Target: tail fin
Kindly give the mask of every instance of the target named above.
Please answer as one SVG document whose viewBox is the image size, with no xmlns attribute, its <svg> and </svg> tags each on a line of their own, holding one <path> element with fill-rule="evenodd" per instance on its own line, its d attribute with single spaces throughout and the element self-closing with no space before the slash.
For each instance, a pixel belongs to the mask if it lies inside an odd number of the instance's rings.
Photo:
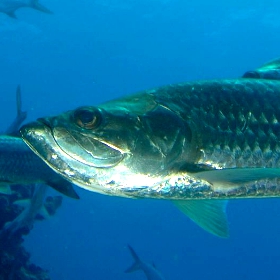
<svg viewBox="0 0 280 280">
<path fill-rule="evenodd" d="M 128 247 L 132 256 L 133 256 L 135 262 L 127 269 L 124 271 L 127 273 L 133 272 L 137 270 L 141 269 L 141 264 L 142 262 L 134 250 L 129 244 Z"/>
<path fill-rule="evenodd" d="M 45 13 L 51 14 L 54 13 L 42 5 L 40 4 L 38 0 L 31 0 L 31 5 L 30 5 L 32 8 Z"/>
<path fill-rule="evenodd" d="M 10 125 L 6 131 L 6 134 L 11 135 L 17 135 L 19 129 L 21 125 L 26 118 L 27 116 L 27 112 L 22 111 L 22 107 L 21 92 L 20 85 L 18 85 L 16 91 L 16 99 L 17 111 L 17 115 L 15 119 L 11 125 Z"/>
</svg>

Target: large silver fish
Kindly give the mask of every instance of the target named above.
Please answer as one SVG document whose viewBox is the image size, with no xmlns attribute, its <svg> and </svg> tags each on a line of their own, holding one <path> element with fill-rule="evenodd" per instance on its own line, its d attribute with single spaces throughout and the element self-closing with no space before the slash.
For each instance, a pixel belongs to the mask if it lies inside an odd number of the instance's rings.
<svg viewBox="0 0 280 280">
<path fill-rule="evenodd" d="M 71 182 L 88 190 L 110 195 L 137 198 L 156 198 L 173 200 L 182 211 L 206 230 L 219 236 L 228 236 L 225 212 L 226 199 L 237 198 L 272 197 L 280 197 L 280 80 L 241 78 L 190 82 L 166 86 L 146 91 L 102 104 L 96 107 L 88 106 L 69 111 L 55 117 L 40 118 L 37 122 L 28 124 L 21 129 L 22 137 L 29 147 L 53 169 Z M 279 72 L 279 59 L 270 64 Z"/>
</svg>

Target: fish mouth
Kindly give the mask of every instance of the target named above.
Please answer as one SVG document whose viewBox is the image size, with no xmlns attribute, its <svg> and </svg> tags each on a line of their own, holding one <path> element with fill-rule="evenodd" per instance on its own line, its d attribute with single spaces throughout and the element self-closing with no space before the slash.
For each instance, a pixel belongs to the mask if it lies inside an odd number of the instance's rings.
<svg viewBox="0 0 280 280">
<path fill-rule="evenodd" d="M 120 162 L 125 155 L 119 151 L 95 138 L 86 136 L 78 132 L 68 130 L 67 128 L 61 126 L 57 126 L 52 127 L 51 122 L 47 119 L 38 119 L 38 121 L 23 126 L 20 131 L 24 140 L 35 153 L 47 160 L 49 159 L 50 152 L 55 152 L 58 156 L 61 152 L 66 154 L 75 160 L 92 167 L 101 168 L 106 168 L 114 166 Z"/>
<path fill-rule="evenodd" d="M 91 185 L 94 178 L 97 172 L 97 169 L 113 167 L 123 160 L 125 155 L 118 150 L 97 139 L 84 135 L 76 131 L 66 128 L 66 126 L 57 125 L 53 119 L 45 118 L 25 125 L 19 130 L 25 143 L 48 165 L 55 171 L 74 183 L 80 185 Z"/>
</svg>

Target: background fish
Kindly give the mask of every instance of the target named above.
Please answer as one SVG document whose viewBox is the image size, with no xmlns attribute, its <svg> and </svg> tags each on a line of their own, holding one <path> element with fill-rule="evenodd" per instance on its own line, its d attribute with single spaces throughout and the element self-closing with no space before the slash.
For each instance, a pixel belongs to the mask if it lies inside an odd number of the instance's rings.
<svg viewBox="0 0 280 280">
<path fill-rule="evenodd" d="M 52 14 L 52 12 L 48 9 L 42 5 L 40 4 L 38 0 L 0 0 L 0 12 L 4 13 L 13 18 L 16 18 L 15 12 L 17 9 L 25 7 L 32 8 L 45 13 Z"/>
<path fill-rule="evenodd" d="M 142 261 L 138 256 L 134 250 L 129 244 L 128 247 L 132 256 L 134 260 L 134 263 L 124 272 L 128 273 L 133 272 L 138 270 L 142 270 L 145 274 L 148 280 L 163 280 L 165 279 L 162 275 L 156 268 L 155 266 Z"/>
</svg>

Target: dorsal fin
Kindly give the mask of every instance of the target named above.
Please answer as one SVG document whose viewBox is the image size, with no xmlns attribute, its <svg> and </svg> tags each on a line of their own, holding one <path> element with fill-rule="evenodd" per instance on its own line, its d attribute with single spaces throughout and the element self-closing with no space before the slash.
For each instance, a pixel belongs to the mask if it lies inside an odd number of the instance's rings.
<svg viewBox="0 0 280 280">
<path fill-rule="evenodd" d="M 266 63 L 260 67 L 252 71 L 248 71 L 241 77 L 245 78 L 264 79 L 276 80 L 280 80 L 280 58 L 277 58 L 273 60 Z"/>
<path fill-rule="evenodd" d="M 266 63 L 257 69 L 280 69 L 280 57 L 275 59 L 274 59 Z"/>
</svg>

